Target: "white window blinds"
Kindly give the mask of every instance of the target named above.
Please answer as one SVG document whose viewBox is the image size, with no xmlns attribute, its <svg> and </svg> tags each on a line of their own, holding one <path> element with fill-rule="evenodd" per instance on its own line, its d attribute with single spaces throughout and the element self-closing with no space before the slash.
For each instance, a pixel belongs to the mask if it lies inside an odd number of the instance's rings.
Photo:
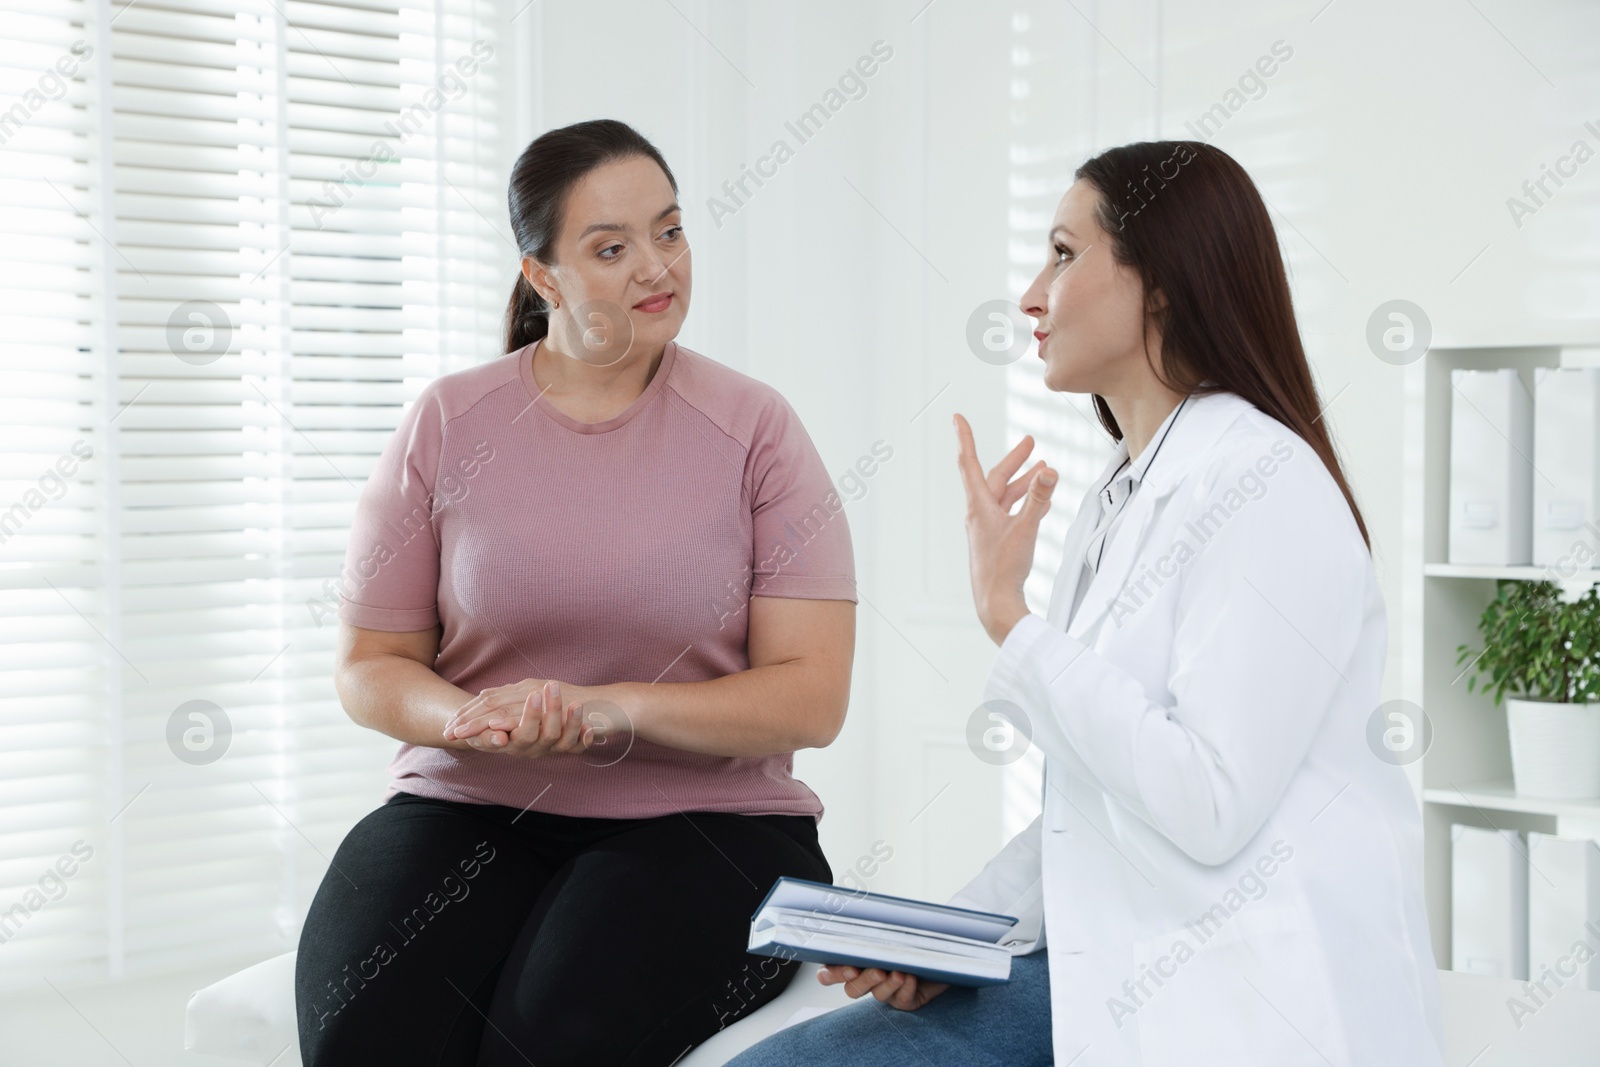
<svg viewBox="0 0 1600 1067">
<path fill-rule="evenodd" d="M 4 382 L 0 428 L 0 897 L 0 964 L 9 987 L 50 960 L 82 959 L 106 941 L 105 877 L 91 881 L 89 866 L 65 879 L 75 860 L 70 847 L 101 819 L 109 722 L 103 706 L 111 668 L 94 625 L 106 626 L 105 611 L 91 600 L 105 576 L 101 443 L 94 412 L 106 403 L 99 352 L 105 333 L 95 280 L 107 249 L 85 215 L 97 214 L 88 194 L 98 160 L 92 145 L 94 69 L 103 61 L 86 25 L 82 0 L 40 0 L 23 5 L 5 4 L 0 57 L 0 342 Z"/>
<path fill-rule="evenodd" d="M 0 0 L 0 405 L 0 987 L 141 973 L 288 950 L 342 834 L 379 801 L 396 742 L 350 723 L 330 682 L 338 573 L 359 487 L 409 401 L 429 378 L 499 356 L 499 317 L 516 268 L 503 214 L 511 148 L 502 136 L 505 14 L 497 0 Z"/>
<path fill-rule="evenodd" d="M 1047 236 L 1059 199 L 1072 182 L 1073 169 L 1092 152 L 1094 141 L 1094 97 L 1093 34 L 1073 7 L 1038 0 L 1016 0 L 1011 6 L 1012 18 L 1008 265 L 1007 294 L 1018 301 L 1051 255 Z M 1031 433 L 1036 444 L 1032 458 L 1045 458 L 1060 474 L 1051 509 L 1042 521 L 1033 566 L 1024 588 L 1030 608 L 1043 615 L 1062 562 L 1062 545 L 1079 500 L 1103 466 L 1112 442 L 1099 425 L 1088 397 L 1049 391 L 1035 344 L 1006 369 L 1007 443 Z M 1002 830 L 1006 839 L 1025 828 L 1042 809 L 1043 752 L 1035 747 L 1008 768 L 1002 803 Z"/>
</svg>

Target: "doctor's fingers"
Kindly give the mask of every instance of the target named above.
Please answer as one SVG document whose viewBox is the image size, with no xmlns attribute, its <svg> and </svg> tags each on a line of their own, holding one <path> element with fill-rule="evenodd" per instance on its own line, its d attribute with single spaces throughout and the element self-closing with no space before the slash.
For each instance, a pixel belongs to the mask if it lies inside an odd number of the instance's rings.
<svg viewBox="0 0 1600 1067">
<path fill-rule="evenodd" d="M 881 1001 L 886 1001 L 901 984 L 904 975 L 896 976 L 899 972 L 887 972 L 878 968 L 866 968 L 859 971 L 856 976 L 845 983 L 845 991 L 854 999 L 870 993 Z"/>
<path fill-rule="evenodd" d="M 1016 517 L 1016 521 L 1026 528 L 1031 528 L 1036 535 L 1037 528 L 1045 514 L 1049 511 L 1054 487 L 1058 479 L 1057 473 L 1047 466 L 1030 478 L 1023 505 Z"/>
<path fill-rule="evenodd" d="M 1032 480 L 1039 471 L 1047 466 L 1044 460 L 1039 460 L 1026 472 L 1008 484 L 1001 495 L 999 502 L 1001 510 L 1009 514 L 1012 507 L 1032 486 Z"/>
<path fill-rule="evenodd" d="M 968 467 L 979 474 L 991 497 L 998 499 L 1007 482 L 1032 452 L 1034 441 L 1031 435 L 1026 435 L 986 474 L 982 474 L 982 468 L 977 456 L 974 439 L 970 426 L 962 415 L 956 414 L 952 417 L 957 429 L 959 453 L 957 459 L 965 472 Z"/>
<path fill-rule="evenodd" d="M 1031 435 L 1026 435 L 987 473 L 985 481 L 992 493 L 998 497 L 1008 481 L 1032 452 L 1034 442 Z"/>
<path fill-rule="evenodd" d="M 879 1001 L 901 1010 L 911 1010 L 916 998 L 917 977 L 913 975 L 891 970 L 885 980 L 872 990 L 873 994 Z"/>
<path fill-rule="evenodd" d="M 979 462 L 971 429 L 964 417 L 957 413 L 952 417 L 956 427 L 958 442 L 957 466 L 967 497 L 969 514 L 978 514 L 998 508 L 999 491 L 1003 482 L 991 485 Z"/>
<path fill-rule="evenodd" d="M 872 983 L 860 983 L 859 978 L 863 973 L 863 969 L 847 964 L 832 965 L 826 964 L 819 969 L 817 977 L 821 984 L 826 985 L 844 984 L 847 994 L 854 998 L 865 993 Z"/>
<path fill-rule="evenodd" d="M 980 480 L 981 490 L 974 486 L 970 472 L 980 469 L 972 442 L 971 429 L 958 414 L 958 434 L 962 438 L 963 454 L 960 458 L 961 470 L 968 494 L 969 515 L 979 515 L 989 511 L 991 520 L 1009 515 L 1012 508 L 1034 483 L 1030 480 L 1042 470 L 1049 471 L 1046 461 L 1038 460 L 1024 475 L 1009 481 L 1033 449 L 1032 435 L 1025 435 L 1012 450 Z M 988 498 L 995 502 L 992 510 L 983 505 Z"/>
</svg>

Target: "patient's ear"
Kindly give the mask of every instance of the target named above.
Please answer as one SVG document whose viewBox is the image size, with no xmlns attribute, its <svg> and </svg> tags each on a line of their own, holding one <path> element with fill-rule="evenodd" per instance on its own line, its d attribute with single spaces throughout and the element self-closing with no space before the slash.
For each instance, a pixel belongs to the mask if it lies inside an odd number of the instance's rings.
<svg viewBox="0 0 1600 1067">
<path fill-rule="evenodd" d="M 554 305 L 558 294 L 545 264 L 530 256 L 523 256 L 521 262 L 521 271 L 524 277 L 542 299 L 548 304 Z"/>
</svg>

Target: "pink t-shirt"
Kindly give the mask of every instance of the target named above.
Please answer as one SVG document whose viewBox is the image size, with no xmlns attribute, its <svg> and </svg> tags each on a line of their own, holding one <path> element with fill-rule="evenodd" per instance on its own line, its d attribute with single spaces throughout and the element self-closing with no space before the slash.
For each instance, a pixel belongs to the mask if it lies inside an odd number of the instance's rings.
<svg viewBox="0 0 1600 1067">
<path fill-rule="evenodd" d="M 600 423 L 580 423 L 543 401 L 531 373 L 533 346 L 430 382 L 400 421 L 361 494 L 347 549 L 339 617 L 355 627 L 414 632 L 443 624 L 436 673 L 469 692 L 531 678 L 578 684 L 705 681 L 747 669 L 748 596 L 856 600 L 851 541 L 842 501 L 800 420 L 776 389 L 670 341 L 644 393 L 623 412 Z M 500 754 L 401 744 L 383 800 L 400 791 L 470 803 L 490 803 L 574 816 L 642 818 L 688 810 L 822 816 L 820 798 L 792 775 L 792 753 L 743 758 L 695 754 L 617 733 L 583 753 L 559 753 L 531 760 Z"/>
</svg>

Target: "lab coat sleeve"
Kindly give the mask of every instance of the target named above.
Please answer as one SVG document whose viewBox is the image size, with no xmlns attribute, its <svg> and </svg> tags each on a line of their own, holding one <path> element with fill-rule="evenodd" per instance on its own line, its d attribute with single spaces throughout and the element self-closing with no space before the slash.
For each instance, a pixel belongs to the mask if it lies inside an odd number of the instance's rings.
<svg viewBox="0 0 1600 1067">
<path fill-rule="evenodd" d="M 1175 609 L 1149 604 L 1144 610 L 1175 610 L 1166 702 L 1149 699 L 1143 684 L 1119 665 L 1034 614 L 1026 615 L 1006 636 L 985 686 L 985 700 L 1010 699 L 1027 715 L 1032 741 L 1052 756 L 1080 759 L 1105 789 L 1200 864 L 1225 864 L 1252 839 L 1277 804 L 1345 679 L 1361 629 L 1369 559 L 1344 497 L 1310 448 L 1302 443 L 1271 479 L 1246 475 L 1263 451 L 1258 444 L 1213 461 L 1187 506 L 1193 523 L 1205 512 L 1221 518 L 1204 543 L 1183 527 L 1197 550 L 1178 567 Z M 1100 625 L 1119 626 L 1126 621 L 1114 605 Z M 1146 545 L 1140 555 L 1152 559 L 1169 552 L 1167 546 Z M 1266 489 L 1253 498 L 1240 485 Z"/>
<path fill-rule="evenodd" d="M 1011 839 L 980 871 L 976 877 L 946 902 L 951 905 L 1018 917 L 1018 924 L 1002 942 L 1015 955 L 1027 954 L 1045 946 L 1045 938 L 1041 856 L 1042 814 Z"/>
</svg>

